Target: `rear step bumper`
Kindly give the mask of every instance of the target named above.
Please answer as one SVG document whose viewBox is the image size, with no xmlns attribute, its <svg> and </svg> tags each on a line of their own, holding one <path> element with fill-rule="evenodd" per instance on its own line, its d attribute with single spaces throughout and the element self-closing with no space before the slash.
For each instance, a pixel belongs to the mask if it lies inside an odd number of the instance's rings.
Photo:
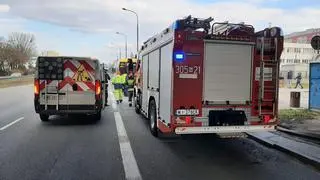
<svg viewBox="0 0 320 180">
<path fill-rule="evenodd" d="M 250 132 L 269 131 L 275 131 L 276 126 L 274 125 L 253 125 L 251 126 L 216 126 L 196 127 L 178 127 L 175 129 L 175 133 L 178 134 L 208 134 L 213 133 L 211 134 L 218 133 L 233 133 Z"/>
<path fill-rule="evenodd" d="M 74 114 L 95 114 L 99 112 L 98 110 L 45 110 L 38 112 L 41 114 L 56 115 Z"/>
<path fill-rule="evenodd" d="M 55 105 L 49 105 L 47 106 L 47 110 L 45 110 L 45 105 L 40 104 L 42 105 L 37 104 L 35 107 L 37 113 L 52 115 L 56 115 L 73 114 L 95 114 L 102 110 L 100 106 L 90 105 L 59 105 L 57 110 Z"/>
</svg>

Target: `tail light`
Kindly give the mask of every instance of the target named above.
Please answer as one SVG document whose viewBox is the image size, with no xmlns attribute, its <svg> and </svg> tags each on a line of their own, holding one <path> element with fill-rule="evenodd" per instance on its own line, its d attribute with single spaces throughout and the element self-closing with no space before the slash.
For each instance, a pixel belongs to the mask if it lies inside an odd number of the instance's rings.
<svg viewBox="0 0 320 180">
<path fill-rule="evenodd" d="M 269 123 L 271 119 L 271 116 L 270 115 L 266 115 L 263 117 L 264 123 Z"/>
<path fill-rule="evenodd" d="M 100 99 L 101 97 L 101 82 L 98 80 L 96 80 L 95 83 L 95 91 L 96 99 Z"/>
<path fill-rule="evenodd" d="M 35 97 L 39 97 L 40 91 L 40 83 L 38 79 L 35 79 L 34 82 L 34 93 Z"/>
<path fill-rule="evenodd" d="M 186 124 L 190 124 L 191 122 L 191 116 L 186 116 L 185 118 Z"/>
</svg>

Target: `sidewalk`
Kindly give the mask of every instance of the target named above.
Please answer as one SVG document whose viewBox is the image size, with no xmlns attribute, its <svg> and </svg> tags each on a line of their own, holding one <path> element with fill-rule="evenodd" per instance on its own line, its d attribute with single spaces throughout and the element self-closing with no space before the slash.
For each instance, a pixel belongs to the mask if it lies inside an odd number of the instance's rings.
<svg viewBox="0 0 320 180">
<path fill-rule="evenodd" d="M 309 120 L 297 121 L 299 122 L 292 121 L 292 123 L 288 123 L 291 121 L 288 121 L 280 122 L 280 127 L 278 130 L 289 133 L 294 134 L 300 136 L 311 137 L 311 138 L 320 140 L 320 121 L 319 119 L 315 119 L 313 120 Z"/>
<path fill-rule="evenodd" d="M 303 108 L 308 108 L 309 94 L 309 89 L 303 89 L 285 88 L 280 88 L 279 91 L 279 109 L 289 109 L 290 107 L 290 92 L 301 92 L 300 107 Z"/>
<path fill-rule="evenodd" d="M 291 154 L 295 156 L 304 161 L 313 165 L 318 169 L 320 169 L 320 146 L 316 144 L 310 143 L 299 142 L 279 135 L 275 133 L 269 132 L 258 132 L 256 133 L 248 133 L 249 136 L 254 139 L 268 145 L 280 150 Z"/>
</svg>

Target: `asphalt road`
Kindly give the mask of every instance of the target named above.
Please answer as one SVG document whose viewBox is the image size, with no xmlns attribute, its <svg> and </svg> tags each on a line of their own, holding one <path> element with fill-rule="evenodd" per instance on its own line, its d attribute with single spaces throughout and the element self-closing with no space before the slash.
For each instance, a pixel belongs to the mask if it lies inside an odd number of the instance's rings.
<svg viewBox="0 0 320 180">
<path fill-rule="evenodd" d="M 138 179 L 153 180 L 172 179 L 176 180 L 199 179 L 204 180 L 221 179 L 225 180 L 230 179 L 264 179 L 269 180 L 300 179 L 315 180 L 320 179 L 320 172 L 309 166 L 304 164 L 292 157 L 276 150 L 266 147 L 250 139 L 219 139 L 212 136 L 189 136 L 185 138 L 178 137 L 169 137 L 157 139 L 150 135 L 146 120 L 140 116 L 135 114 L 134 109 L 128 107 L 127 102 L 117 106 L 107 107 L 100 122 L 92 122 L 90 118 L 76 117 L 52 117 L 50 122 L 42 123 L 33 108 L 33 101 L 32 86 L 22 86 L 10 88 L 0 89 L 0 180 L 15 180 L 19 179 L 42 180 L 59 179 L 74 180 L 87 179 L 91 180 L 100 179 Z"/>
</svg>

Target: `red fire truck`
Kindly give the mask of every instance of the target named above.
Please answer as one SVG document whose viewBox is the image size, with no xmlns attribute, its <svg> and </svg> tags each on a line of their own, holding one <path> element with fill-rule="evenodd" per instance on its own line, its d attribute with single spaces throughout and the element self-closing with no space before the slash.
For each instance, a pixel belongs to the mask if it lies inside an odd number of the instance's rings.
<svg viewBox="0 0 320 180">
<path fill-rule="evenodd" d="M 256 33 L 254 27 L 243 23 L 235 24 L 227 22 L 217 23 L 212 23 L 213 18 L 203 19 L 188 17 L 178 20 L 171 26 L 144 42 L 140 52 L 140 62 L 137 78 L 135 109 L 137 113 L 141 113 L 149 119 L 150 131 L 156 137 L 159 131 L 163 133 L 192 134 L 214 133 L 223 136 L 243 136 L 246 132 L 273 131 L 278 123 L 278 96 L 279 60 L 283 47 L 283 39 L 282 30 L 278 27 L 267 28 Z"/>
</svg>

